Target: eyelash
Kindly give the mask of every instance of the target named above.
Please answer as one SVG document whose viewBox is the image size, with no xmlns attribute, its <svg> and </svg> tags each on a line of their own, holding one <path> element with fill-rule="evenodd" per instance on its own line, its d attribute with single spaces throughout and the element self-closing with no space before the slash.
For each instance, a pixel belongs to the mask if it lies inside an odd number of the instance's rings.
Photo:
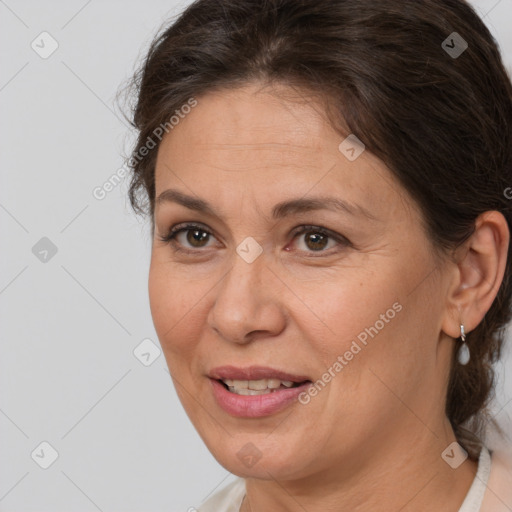
<svg viewBox="0 0 512 512">
<path fill-rule="evenodd" d="M 191 230 L 198 230 L 207 233 L 212 236 L 214 236 L 210 230 L 200 225 L 196 224 L 184 223 L 186 224 L 179 224 L 169 229 L 168 233 L 164 236 L 158 235 L 158 239 L 163 242 L 173 246 L 173 251 L 197 255 L 199 251 L 203 253 L 202 249 L 184 249 L 179 247 L 175 239 L 179 233 Z M 312 225 L 304 225 L 292 231 L 293 239 L 305 233 L 311 233 L 320 234 L 328 237 L 334 240 L 341 245 L 347 247 L 352 245 L 348 239 L 325 228 Z M 330 253 L 330 250 L 324 251 L 316 251 L 321 255 Z M 307 251 L 314 253 L 315 251 Z"/>
</svg>

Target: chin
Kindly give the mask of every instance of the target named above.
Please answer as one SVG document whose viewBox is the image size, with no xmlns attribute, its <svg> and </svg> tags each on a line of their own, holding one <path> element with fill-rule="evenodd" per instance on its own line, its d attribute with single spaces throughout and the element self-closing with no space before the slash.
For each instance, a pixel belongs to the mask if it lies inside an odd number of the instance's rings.
<svg viewBox="0 0 512 512">
<path fill-rule="evenodd" d="M 207 443 L 208 448 L 219 464 L 232 473 L 243 478 L 255 478 L 265 480 L 287 480 L 302 477 L 309 464 L 306 460 L 297 460 L 297 455 L 304 451 L 298 446 L 284 446 L 280 444 L 278 448 L 268 437 L 266 433 L 260 436 L 254 435 L 240 435 L 235 438 L 227 436 L 223 442 L 216 441 L 211 444 Z"/>
</svg>

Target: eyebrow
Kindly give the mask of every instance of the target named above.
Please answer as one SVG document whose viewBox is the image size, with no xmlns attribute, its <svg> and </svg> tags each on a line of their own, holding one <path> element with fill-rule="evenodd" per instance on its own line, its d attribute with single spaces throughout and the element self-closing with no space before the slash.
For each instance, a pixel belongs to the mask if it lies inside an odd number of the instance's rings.
<svg viewBox="0 0 512 512">
<path fill-rule="evenodd" d="M 311 198 L 301 198 L 293 199 L 281 202 L 275 205 L 272 210 L 272 219 L 278 219 L 295 214 L 325 209 L 344 212 L 356 216 L 362 216 L 374 221 L 378 219 L 368 210 L 360 205 L 348 202 L 340 198 L 325 196 L 318 196 Z M 157 206 L 165 203 L 172 202 L 179 204 L 191 210 L 197 211 L 217 218 L 218 216 L 213 207 L 205 200 L 185 194 L 175 189 L 168 189 L 159 194 L 156 200 Z"/>
</svg>

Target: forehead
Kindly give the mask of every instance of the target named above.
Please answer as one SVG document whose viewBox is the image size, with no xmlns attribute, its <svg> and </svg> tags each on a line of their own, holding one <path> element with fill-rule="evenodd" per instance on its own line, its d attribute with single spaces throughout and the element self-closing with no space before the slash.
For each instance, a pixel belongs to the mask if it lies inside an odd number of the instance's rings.
<svg viewBox="0 0 512 512">
<path fill-rule="evenodd" d="M 312 158 L 321 149 L 325 152 L 331 145 L 331 155 L 336 153 L 338 135 L 332 132 L 319 105 L 313 104 L 310 97 L 299 97 L 296 92 L 292 97 L 291 92 L 284 92 L 282 87 L 276 90 L 267 88 L 263 89 L 258 85 L 248 85 L 237 89 L 213 91 L 197 99 L 198 104 L 169 134 L 164 137 L 160 148 L 169 147 L 179 154 L 181 148 L 192 146 L 203 154 L 208 153 L 213 159 L 224 159 L 229 152 L 229 161 L 224 160 L 226 164 L 237 162 L 242 163 L 245 159 L 257 157 L 263 159 L 299 159 L 308 156 Z"/>
<path fill-rule="evenodd" d="M 390 202 L 396 202 L 396 195 L 404 192 L 384 164 L 368 152 L 364 152 L 356 161 L 350 161 L 340 152 L 339 145 L 345 138 L 330 125 L 320 103 L 310 98 L 299 97 L 296 92 L 272 91 L 257 85 L 249 85 L 238 89 L 215 91 L 198 98 L 196 107 L 179 122 L 163 139 L 159 148 L 155 175 L 157 196 L 168 187 L 195 190 L 200 195 L 226 202 L 233 201 L 241 190 L 266 193 L 273 190 L 278 197 L 305 195 L 310 191 L 324 193 L 335 190 L 347 197 L 371 203 L 376 215 L 379 208 L 389 210 Z"/>
</svg>

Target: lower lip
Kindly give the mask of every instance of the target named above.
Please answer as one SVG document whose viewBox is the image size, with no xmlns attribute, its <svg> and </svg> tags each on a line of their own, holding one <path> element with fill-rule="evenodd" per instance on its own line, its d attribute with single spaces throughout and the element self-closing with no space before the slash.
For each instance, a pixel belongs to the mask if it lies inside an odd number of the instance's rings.
<svg viewBox="0 0 512 512">
<path fill-rule="evenodd" d="M 307 389 L 312 383 L 308 382 L 296 387 L 287 389 L 280 389 L 277 391 L 259 395 L 248 396 L 244 395 L 239 395 L 228 390 L 218 381 L 214 379 L 210 379 L 212 385 L 213 393 L 218 404 L 224 411 L 236 417 L 255 418 L 272 415 L 285 409 L 297 400 L 299 395 Z"/>
</svg>

